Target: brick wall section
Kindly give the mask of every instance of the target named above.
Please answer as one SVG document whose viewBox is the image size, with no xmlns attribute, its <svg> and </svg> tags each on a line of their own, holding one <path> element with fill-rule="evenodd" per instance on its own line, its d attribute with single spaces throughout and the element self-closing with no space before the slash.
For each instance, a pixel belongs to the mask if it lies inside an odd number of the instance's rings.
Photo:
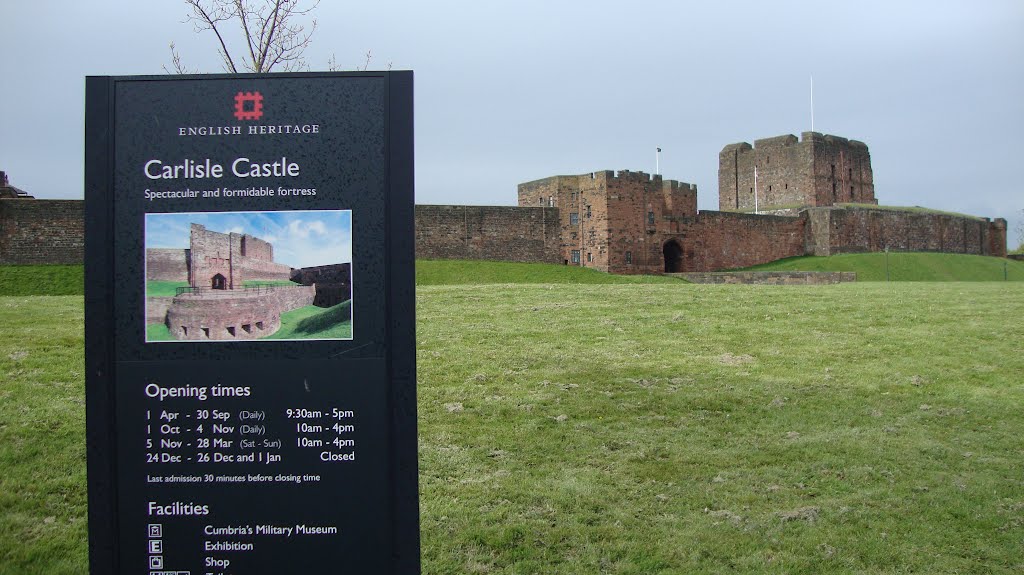
<svg viewBox="0 0 1024 575">
<path fill-rule="evenodd" d="M 756 140 L 753 146 L 745 142 L 727 145 L 719 154 L 719 210 L 753 211 L 755 207 L 755 194 L 754 172 L 757 167 L 757 211 L 771 211 L 774 207 L 801 206 L 826 206 L 838 203 L 855 203 L 876 204 L 869 150 L 864 143 L 840 137 L 805 131 L 799 140 L 793 134 Z"/>
<path fill-rule="evenodd" d="M 705 211 L 693 218 L 687 218 L 680 222 L 680 233 L 675 236 L 664 236 L 665 242 L 676 241 L 682 249 L 681 271 L 686 272 L 719 270 L 745 267 L 788 257 L 805 255 L 805 236 L 807 219 L 802 217 L 771 216 Z"/>
<path fill-rule="evenodd" d="M 184 282 L 188 281 L 189 249 L 182 249 L 148 248 L 146 252 L 146 280 L 179 281 Z"/>
<path fill-rule="evenodd" d="M 774 285 L 819 285 L 854 282 L 856 281 L 856 272 L 829 272 L 767 271 L 765 272 L 709 272 L 672 274 L 693 283 L 704 284 L 751 284 Z"/>
<path fill-rule="evenodd" d="M 415 211 L 416 257 L 422 259 L 471 259 L 522 262 L 562 263 L 559 254 L 559 209 L 545 207 L 521 208 L 509 206 L 461 206 L 417 205 Z"/>
<path fill-rule="evenodd" d="M 231 241 L 237 245 L 236 252 L 245 257 L 269 262 L 273 262 L 274 258 L 273 253 L 273 246 L 268 242 L 247 234 L 242 235 L 231 233 Z"/>
<path fill-rule="evenodd" d="M 1006 222 L 1002 219 L 991 221 L 985 218 L 976 218 L 935 213 L 887 210 L 851 207 L 834 208 L 813 208 L 808 210 L 813 225 L 809 237 L 807 253 L 815 255 L 830 255 L 846 253 L 883 251 L 887 248 L 899 251 L 925 251 L 1000 256 L 1006 256 L 1005 234 Z"/>
<path fill-rule="evenodd" d="M 23 199 L 0 199 L 0 264 L 81 264 L 84 257 L 84 206 L 81 200 L 39 200 Z"/>
</svg>

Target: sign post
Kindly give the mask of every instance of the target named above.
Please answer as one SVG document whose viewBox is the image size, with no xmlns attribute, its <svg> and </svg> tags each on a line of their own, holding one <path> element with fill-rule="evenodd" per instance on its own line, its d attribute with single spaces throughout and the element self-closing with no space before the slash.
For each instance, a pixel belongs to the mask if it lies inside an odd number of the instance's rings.
<svg viewBox="0 0 1024 575">
<path fill-rule="evenodd" d="M 272 573 L 420 573 L 416 445 L 412 101 L 412 72 L 385 72 L 87 78 L 86 87 L 86 383 L 91 573 L 237 575 Z"/>
</svg>

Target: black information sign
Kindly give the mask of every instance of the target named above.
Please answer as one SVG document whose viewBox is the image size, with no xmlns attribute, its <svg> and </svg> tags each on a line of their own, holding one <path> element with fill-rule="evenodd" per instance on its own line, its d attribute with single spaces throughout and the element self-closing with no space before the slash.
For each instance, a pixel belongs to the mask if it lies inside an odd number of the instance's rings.
<svg viewBox="0 0 1024 575">
<path fill-rule="evenodd" d="M 86 357 L 90 564 L 93 574 L 212 575 L 352 573 L 356 574 L 419 573 L 415 387 L 412 72 L 87 78 L 86 89 Z"/>
</svg>

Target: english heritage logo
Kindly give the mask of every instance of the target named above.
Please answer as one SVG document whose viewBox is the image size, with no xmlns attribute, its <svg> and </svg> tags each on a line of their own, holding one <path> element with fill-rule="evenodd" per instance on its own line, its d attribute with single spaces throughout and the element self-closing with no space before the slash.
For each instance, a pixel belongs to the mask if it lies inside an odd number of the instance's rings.
<svg viewBox="0 0 1024 575">
<path fill-rule="evenodd" d="M 264 99 L 260 92 L 239 92 L 234 96 L 235 106 L 235 110 L 234 114 L 235 118 L 242 121 L 255 120 L 262 118 L 263 112 L 263 103 Z"/>
<path fill-rule="evenodd" d="M 176 129 L 178 136 L 188 137 L 201 136 L 240 136 L 244 135 L 253 136 L 276 135 L 289 136 L 314 135 L 320 133 L 320 124 L 297 123 L 269 125 L 261 124 L 251 124 L 244 128 L 240 125 L 188 126 L 180 126 Z M 263 119 L 265 98 L 259 91 L 239 91 L 234 96 L 233 116 L 236 120 L 244 122 Z"/>
</svg>

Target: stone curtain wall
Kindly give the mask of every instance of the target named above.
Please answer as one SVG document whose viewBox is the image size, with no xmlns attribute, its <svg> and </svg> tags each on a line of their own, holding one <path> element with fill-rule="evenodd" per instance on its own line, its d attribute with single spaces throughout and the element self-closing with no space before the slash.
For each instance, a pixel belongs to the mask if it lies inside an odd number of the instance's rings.
<svg viewBox="0 0 1024 575">
<path fill-rule="evenodd" d="M 676 239 L 683 248 L 682 272 L 700 272 L 739 268 L 805 254 L 806 217 L 769 216 L 706 211 L 693 218 L 684 219 L 680 224 L 680 233 L 675 236 L 663 236 L 663 242 Z"/>
<path fill-rule="evenodd" d="M 289 280 L 293 271 L 290 266 L 269 261 L 262 259 L 256 259 L 242 256 L 238 256 L 233 260 L 236 268 L 241 270 L 242 275 L 245 280 L 260 281 L 283 280 Z"/>
<path fill-rule="evenodd" d="M 516 207 L 416 205 L 415 211 L 416 255 L 417 259 L 474 259 L 519 262 L 561 263 L 559 252 L 559 210 L 555 208 L 522 208 Z"/>
<path fill-rule="evenodd" d="M 808 210 L 812 229 L 808 236 L 808 255 L 830 255 L 844 253 L 883 251 L 887 248 L 898 251 L 925 251 L 985 255 L 1006 257 L 1006 221 L 1002 219 L 991 221 L 987 219 L 926 212 L 912 212 L 854 207 L 816 208 Z"/>
<path fill-rule="evenodd" d="M 148 248 L 146 252 L 146 281 L 179 281 L 184 282 L 188 281 L 189 249 Z"/>
<path fill-rule="evenodd" d="M 0 264 L 82 264 L 84 257 L 84 206 L 81 200 L 38 200 L 22 199 L 0 199 Z"/>
</svg>

